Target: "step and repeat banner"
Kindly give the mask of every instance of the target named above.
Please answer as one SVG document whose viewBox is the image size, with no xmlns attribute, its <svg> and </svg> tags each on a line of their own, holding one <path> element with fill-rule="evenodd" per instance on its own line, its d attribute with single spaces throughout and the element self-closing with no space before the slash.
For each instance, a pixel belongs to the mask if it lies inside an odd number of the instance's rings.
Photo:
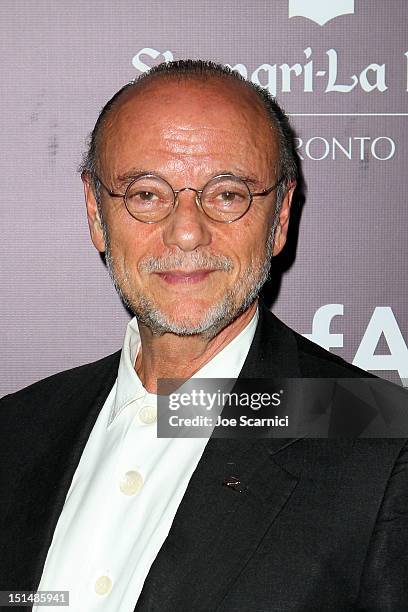
<svg viewBox="0 0 408 612">
<path fill-rule="evenodd" d="M 2 1 L 0 6 L 1 84 L 1 239 L 0 396 L 58 371 L 92 361 L 120 348 L 129 316 L 113 289 L 105 267 L 89 239 L 80 178 L 77 171 L 87 137 L 102 106 L 118 88 L 160 62 L 184 58 L 210 59 L 226 64 L 274 94 L 291 117 L 304 178 L 287 251 L 274 262 L 268 297 L 274 312 L 297 331 L 352 363 L 408 387 L 407 171 L 408 165 L 408 6 L 405 0 L 191 0 L 66 0 Z"/>
</svg>

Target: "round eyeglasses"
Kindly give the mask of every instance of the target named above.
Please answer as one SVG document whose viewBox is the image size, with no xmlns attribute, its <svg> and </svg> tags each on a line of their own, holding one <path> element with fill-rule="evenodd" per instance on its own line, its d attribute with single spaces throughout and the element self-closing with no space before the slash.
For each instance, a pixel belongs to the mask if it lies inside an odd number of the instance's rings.
<svg viewBox="0 0 408 612">
<path fill-rule="evenodd" d="M 128 185 L 124 194 L 114 193 L 96 176 L 97 180 L 107 192 L 110 197 L 123 199 L 126 208 L 130 215 L 139 221 L 149 224 L 160 222 L 170 215 L 177 208 L 180 192 L 193 190 L 197 207 L 211 219 L 221 223 L 231 223 L 241 218 L 249 209 L 254 197 L 262 197 L 266 196 L 276 189 L 283 179 L 279 179 L 275 184 L 268 188 L 259 192 L 251 192 L 245 180 L 232 174 L 221 174 L 210 179 L 203 188 L 199 190 L 189 187 L 176 190 L 164 179 L 154 174 L 144 173 L 135 177 Z"/>
</svg>

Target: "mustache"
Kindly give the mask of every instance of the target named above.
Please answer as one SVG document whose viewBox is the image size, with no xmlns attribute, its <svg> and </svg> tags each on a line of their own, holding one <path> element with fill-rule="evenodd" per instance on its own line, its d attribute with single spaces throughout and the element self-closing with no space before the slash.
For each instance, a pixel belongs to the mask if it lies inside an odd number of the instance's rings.
<svg viewBox="0 0 408 612">
<path fill-rule="evenodd" d="M 189 254 L 170 254 L 166 256 L 159 257 L 149 256 L 142 259 L 139 263 L 138 267 L 141 272 L 152 273 L 159 272 L 168 272 L 176 269 L 182 271 L 205 270 L 220 270 L 228 272 L 232 271 L 234 266 L 232 261 L 229 257 L 222 255 L 214 255 L 198 252 L 193 252 Z"/>
</svg>

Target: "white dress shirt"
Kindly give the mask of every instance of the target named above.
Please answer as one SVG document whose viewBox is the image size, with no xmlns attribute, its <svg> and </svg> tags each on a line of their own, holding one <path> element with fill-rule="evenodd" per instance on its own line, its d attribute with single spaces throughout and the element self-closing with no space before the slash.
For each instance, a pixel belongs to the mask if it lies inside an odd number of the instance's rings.
<svg viewBox="0 0 408 612">
<path fill-rule="evenodd" d="M 134 368 L 141 341 L 135 317 L 128 323 L 116 381 L 97 419 L 83 452 L 75 473 L 49 549 L 38 590 L 69 590 L 70 612 L 133 612 L 149 570 L 167 536 L 185 491 L 207 443 L 208 438 L 156 438 L 157 396 L 146 392 Z M 245 360 L 255 332 L 258 316 L 257 310 L 255 315 L 243 330 L 230 343 L 195 374 L 194 378 L 237 378 Z M 47 607 L 47 610 L 58 612 L 62 607 Z M 34 606 L 34 612 L 41 612 L 42 608 Z"/>
</svg>

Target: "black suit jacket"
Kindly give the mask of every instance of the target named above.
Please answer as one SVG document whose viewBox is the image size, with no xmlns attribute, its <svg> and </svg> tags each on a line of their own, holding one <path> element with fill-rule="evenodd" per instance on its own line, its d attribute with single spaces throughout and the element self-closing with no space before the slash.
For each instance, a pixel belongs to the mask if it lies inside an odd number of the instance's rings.
<svg viewBox="0 0 408 612">
<path fill-rule="evenodd" d="M 136 606 L 135 612 L 218 612 L 361 611 L 402 612 L 408 610 L 408 453 L 406 439 L 276 439 L 240 440 L 210 439 L 189 484 L 169 534 L 151 568 Z M 88 437 L 116 377 L 120 352 L 95 362 L 51 377 L 0 400 L 0 590 L 35 590 L 39 584 L 48 549 L 72 479 Z M 241 377 L 357 377 L 365 374 L 290 330 L 265 308 L 261 306 L 259 323 Z M 242 484 L 240 491 L 222 485 L 230 475 L 238 475 Z"/>
</svg>

